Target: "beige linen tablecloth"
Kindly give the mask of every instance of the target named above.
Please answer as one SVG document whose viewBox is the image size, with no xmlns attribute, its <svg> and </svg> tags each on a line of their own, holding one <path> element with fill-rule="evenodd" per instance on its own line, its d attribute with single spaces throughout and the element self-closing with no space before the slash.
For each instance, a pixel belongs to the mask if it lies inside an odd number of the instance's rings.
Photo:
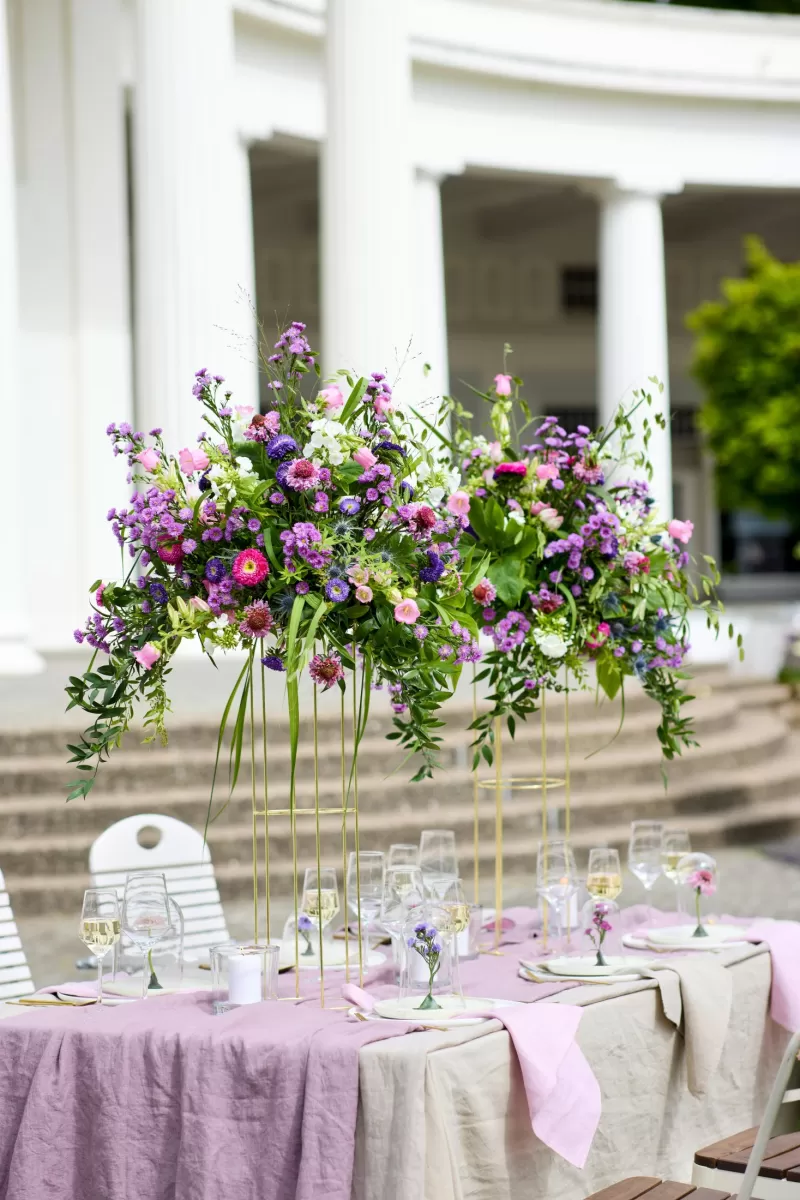
<svg viewBox="0 0 800 1200">
<path fill-rule="evenodd" d="M 788 1035 L 769 1018 L 770 956 L 765 946 L 730 951 L 716 960 L 726 967 L 731 981 L 727 1031 L 718 991 L 693 988 L 683 982 L 683 1022 L 679 1031 L 674 1022 L 680 997 L 677 973 L 669 971 L 661 986 L 653 979 L 626 985 L 582 987 L 541 1002 L 577 1003 L 585 1007 L 577 1039 L 600 1084 L 604 1111 L 585 1170 L 573 1168 L 542 1145 L 532 1134 L 521 1076 L 506 1033 L 497 1022 L 448 1033 L 429 1031 L 370 1045 L 360 1051 L 360 1103 L 352 1200 L 577 1200 L 626 1176 L 641 1174 L 689 1180 L 694 1150 L 758 1122 Z M 693 1095 L 686 1081 L 702 1073 L 702 1095 Z M 715 1069 L 708 1071 L 708 1047 Z"/>
</svg>

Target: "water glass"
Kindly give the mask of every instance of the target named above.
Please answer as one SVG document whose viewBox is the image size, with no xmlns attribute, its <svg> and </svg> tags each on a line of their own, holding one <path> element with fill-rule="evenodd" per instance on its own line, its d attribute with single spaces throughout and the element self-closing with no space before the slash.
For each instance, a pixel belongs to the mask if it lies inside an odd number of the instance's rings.
<svg viewBox="0 0 800 1200">
<path fill-rule="evenodd" d="M 396 965 L 400 966 L 402 959 L 399 951 L 404 929 L 410 913 L 424 904 L 425 896 L 422 874 L 418 866 L 404 864 L 387 867 L 384 874 L 380 916 L 381 923 L 392 938 Z"/>
<path fill-rule="evenodd" d="M 540 842 L 537 853 L 537 892 L 541 898 L 554 908 L 560 933 L 569 925 L 569 907 L 578 890 L 577 870 L 573 851 L 569 842 L 561 837 Z"/>
<path fill-rule="evenodd" d="M 678 865 L 682 857 L 691 852 L 691 845 L 689 833 L 685 828 L 670 828 L 663 831 L 661 861 L 663 873 L 675 886 L 677 911 L 682 912 L 682 904 L 678 871 Z"/>
<path fill-rule="evenodd" d="M 108 952 L 113 950 L 120 937 L 121 923 L 119 901 L 115 890 L 90 888 L 85 891 L 78 935 L 98 962 L 98 977 L 97 1003 L 102 1005 L 103 999 L 102 987 L 103 973 L 103 962 Z"/>
<path fill-rule="evenodd" d="M 636 821 L 631 823 L 631 831 L 628 850 L 628 866 L 631 873 L 640 881 L 647 892 L 651 890 L 660 876 L 662 869 L 661 855 L 664 828 L 662 822 L 650 821 Z"/>
<path fill-rule="evenodd" d="M 136 876 L 126 882 L 121 922 L 122 930 L 139 949 L 143 957 L 142 998 L 146 998 L 154 976 L 152 950 L 161 940 L 174 935 L 173 917 L 163 875 Z"/>
<path fill-rule="evenodd" d="M 354 851 L 349 854 L 347 876 L 348 904 L 358 923 L 360 937 L 362 941 L 362 965 L 367 965 L 369 956 L 369 926 L 377 917 L 381 910 L 384 882 L 384 853 L 377 851 L 365 851 L 357 853 Z"/>
<path fill-rule="evenodd" d="M 434 898 L 439 898 L 442 891 L 453 878 L 458 878 L 459 874 L 455 843 L 455 835 L 453 831 L 439 830 L 424 830 L 421 835 L 419 851 L 419 864 L 422 871 L 424 882 L 429 895 Z"/>
<path fill-rule="evenodd" d="M 390 846 L 387 861 L 387 867 L 410 864 L 415 866 L 419 866 L 419 847 L 417 844 L 395 843 Z"/>
</svg>

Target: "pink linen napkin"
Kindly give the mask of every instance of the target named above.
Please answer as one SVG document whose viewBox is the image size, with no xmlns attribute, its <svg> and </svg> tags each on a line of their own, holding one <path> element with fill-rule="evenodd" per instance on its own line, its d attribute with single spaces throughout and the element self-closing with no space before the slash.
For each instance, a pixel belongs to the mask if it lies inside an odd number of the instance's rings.
<svg viewBox="0 0 800 1200">
<path fill-rule="evenodd" d="M 97 998 L 97 985 L 96 981 L 70 982 L 49 985 L 37 989 L 35 996 L 55 995 L 60 992 L 65 992 L 72 996 L 84 998 Z"/>
<path fill-rule="evenodd" d="M 573 1165 L 583 1168 L 602 1112 L 599 1084 L 575 1039 L 582 1012 L 579 1007 L 568 1006 L 521 1004 L 508 1007 L 473 1007 L 466 995 L 464 1011 L 459 1013 L 453 1024 L 468 1018 L 483 1017 L 499 1020 L 509 1034 L 520 1065 L 533 1132 L 545 1144 Z M 371 995 L 355 985 L 345 983 L 341 989 L 343 997 L 366 1011 L 374 1008 L 375 1000 Z"/>
<path fill-rule="evenodd" d="M 770 1014 L 773 1020 L 792 1033 L 800 1030 L 800 922 L 771 919 L 757 919 L 742 934 L 747 941 L 768 943 L 770 951 L 772 968 L 772 981 L 770 1003 Z"/>
</svg>

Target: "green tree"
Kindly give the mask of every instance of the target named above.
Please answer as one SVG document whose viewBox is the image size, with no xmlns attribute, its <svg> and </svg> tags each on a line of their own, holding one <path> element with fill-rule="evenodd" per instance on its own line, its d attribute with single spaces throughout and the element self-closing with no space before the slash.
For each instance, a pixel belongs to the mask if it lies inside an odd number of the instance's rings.
<svg viewBox="0 0 800 1200">
<path fill-rule="evenodd" d="M 706 394 L 698 419 L 716 460 L 719 499 L 722 508 L 758 510 L 766 516 L 787 518 L 800 533 L 800 263 L 783 263 L 773 258 L 758 237 L 745 239 L 747 270 L 745 278 L 722 281 L 723 300 L 704 304 L 687 316 L 687 326 L 698 335 L 691 370 Z"/>
<path fill-rule="evenodd" d="M 800 14 L 800 0 L 631 0 L 638 3 L 669 3 L 676 6 L 686 6 L 713 9 L 723 9 L 745 11 L 760 13 Z"/>
</svg>

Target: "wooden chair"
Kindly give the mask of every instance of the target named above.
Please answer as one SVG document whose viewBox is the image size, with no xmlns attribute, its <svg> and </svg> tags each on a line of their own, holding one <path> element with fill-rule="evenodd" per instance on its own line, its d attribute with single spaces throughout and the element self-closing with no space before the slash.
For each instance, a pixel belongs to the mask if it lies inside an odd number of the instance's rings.
<svg viewBox="0 0 800 1200">
<path fill-rule="evenodd" d="M 90 848 L 89 867 L 94 886 L 115 888 L 122 895 L 128 874 L 151 871 L 164 872 L 169 896 L 181 907 L 184 919 L 184 947 L 188 960 L 204 956 L 210 946 L 228 940 L 229 936 L 208 846 L 198 831 L 173 817 L 155 814 L 141 814 L 122 819 L 104 831 Z"/>
<path fill-rule="evenodd" d="M 782 1104 L 800 1099 L 800 1090 L 786 1091 L 800 1047 L 800 1032 L 789 1040 L 775 1079 L 760 1126 L 740 1133 L 697 1151 L 691 1184 L 643 1176 L 631 1177 L 593 1194 L 588 1200 L 682 1200 L 686 1197 L 696 1200 L 752 1200 L 800 1200 L 800 1134 L 792 1133 L 771 1137 Z"/>
<path fill-rule="evenodd" d="M 0 1001 L 4 1001 L 30 995 L 34 992 L 34 986 L 12 910 L 9 896 L 6 890 L 2 871 L 0 871 Z"/>
</svg>

